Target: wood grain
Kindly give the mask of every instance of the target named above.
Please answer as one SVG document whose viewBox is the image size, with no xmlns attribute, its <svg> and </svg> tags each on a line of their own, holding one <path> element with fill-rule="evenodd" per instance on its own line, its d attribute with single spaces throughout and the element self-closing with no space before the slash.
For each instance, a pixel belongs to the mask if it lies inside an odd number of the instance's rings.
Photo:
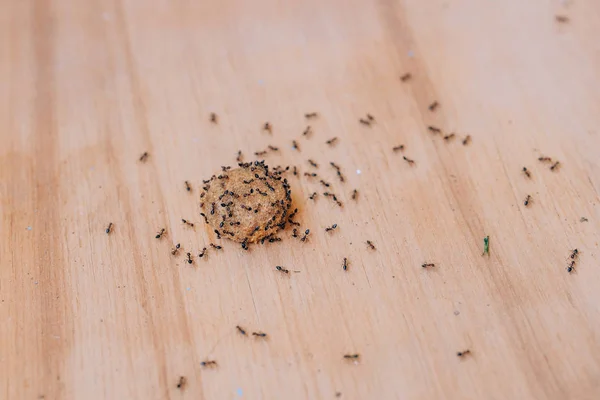
<svg viewBox="0 0 600 400">
<path fill-rule="evenodd" d="M 598 266 L 600 167 L 600 2 L 579 0 L 565 4 L 543 1 L 342 0 L 289 2 L 271 0 L 173 1 L 1 0 L 0 10 L 0 399 L 330 399 L 341 393 L 341 399 L 590 399 L 600 398 L 600 271 Z M 312 229 L 306 244 L 292 238 L 290 228 L 281 235 L 285 241 L 244 250 L 223 239 L 224 252 L 210 252 L 207 261 L 196 257 L 201 248 L 216 240 L 199 215 L 200 184 L 223 165 L 233 165 L 239 149 L 247 161 L 270 144 L 282 149 L 265 157 L 270 165 L 296 166 L 301 174 L 312 170 L 307 159 L 319 162 L 318 172 L 345 205 L 341 209 L 323 195 L 319 181 L 288 173 L 302 229 Z M 240 336 L 234 326 L 269 333 L 266 339 Z M 570 249 L 581 250 L 574 274 L 567 273 Z M 558 171 L 537 160 L 543 154 L 561 162 Z M 339 164 L 347 180 L 339 183 L 329 161 Z M 370 127 L 358 123 L 368 112 L 377 119 Z M 484 236 L 490 235 L 490 256 L 482 256 Z M 345 353 L 360 353 L 358 364 L 342 359 Z M 202 360 L 217 360 L 218 368 L 202 368 Z M 175 242 L 183 246 L 179 256 L 169 254 Z M 267 120 L 273 125 L 272 136 L 260 128 Z M 306 122 L 304 113 L 315 111 L 320 117 Z M 193 266 L 183 260 L 188 250 L 195 256 Z M 195 230 L 181 224 L 181 217 L 194 221 Z M 176 388 L 180 375 L 189 381 L 184 389 Z M 276 264 L 296 272 L 287 275 L 275 270 Z M 556 14 L 569 16 L 567 24 L 555 21 Z M 455 352 L 467 349 L 472 353 L 461 360 Z M 209 122 L 210 112 L 218 113 L 219 124 Z M 324 143 L 336 135 L 340 139 L 334 147 Z M 161 240 L 154 237 L 161 227 L 168 231 Z M 441 104 L 433 113 L 427 108 L 434 100 Z M 364 241 L 372 240 L 378 249 L 369 251 Z M 112 234 L 104 233 L 109 221 L 115 223 Z M 413 78 L 403 83 L 398 77 L 408 72 Z M 431 133 L 426 126 L 440 127 L 442 134 Z M 291 148 L 292 139 L 300 143 L 300 153 Z M 194 185 L 191 194 L 185 190 L 185 179 Z M 354 188 L 360 190 L 357 202 L 350 198 Z M 522 202 L 529 193 L 533 200 L 528 208 Z M 349 259 L 349 270 L 341 269 L 344 256 Z M 467 147 L 461 143 L 466 134 L 473 138 Z M 321 193 L 314 202 L 307 197 L 315 191 Z M 313 135 L 301 136 L 308 123 Z M 323 229 L 337 222 L 335 233 Z M 455 131 L 454 141 L 441 138 Z M 391 151 L 404 143 L 404 153 Z M 147 163 L 137 160 L 147 150 Z M 411 168 L 402 155 L 416 161 Z"/>
</svg>

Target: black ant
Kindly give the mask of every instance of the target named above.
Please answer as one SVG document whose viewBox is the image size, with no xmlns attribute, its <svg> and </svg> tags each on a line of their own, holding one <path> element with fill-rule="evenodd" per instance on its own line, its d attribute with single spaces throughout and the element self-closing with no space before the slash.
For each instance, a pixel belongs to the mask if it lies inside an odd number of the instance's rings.
<svg viewBox="0 0 600 400">
<path fill-rule="evenodd" d="M 265 130 L 269 132 L 270 133 L 272 133 L 272 127 L 270 123 L 269 122 L 265 122 L 265 124 L 263 126 L 263 130 Z"/>
<path fill-rule="evenodd" d="M 436 110 L 439 105 L 440 104 L 436 101 L 434 101 L 434 102 L 430 104 L 428 108 L 429 108 L 429 110 L 433 112 L 434 111 Z"/>
<path fill-rule="evenodd" d="M 312 167 L 317 168 L 318 168 L 318 164 L 313 161 L 314 160 L 309 159 L 308 162 Z"/>
<path fill-rule="evenodd" d="M 279 148 L 271 145 L 268 145 L 268 148 L 272 151 L 279 151 Z"/>
<path fill-rule="evenodd" d="M 526 207 L 530 204 L 531 200 L 531 196 L 529 195 L 527 195 L 526 200 L 525 198 L 524 204 Z"/>
<path fill-rule="evenodd" d="M 200 258 L 204 257 L 206 255 L 207 249 L 205 246 L 202 250 L 202 252 L 197 256 Z"/>
<path fill-rule="evenodd" d="M 314 118 L 315 118 L 319 115 L 315 112 L 311 112 L 313 113 L 307 113 L 305 114 L 305 118 L 309 119 Z"/>
<path fill-rule="evenodd" d="M 204 219 L 206 224 L 209 224 L 207 217 L 205 213 L 201 212 L 200 214 Z"/>
<path fill-rule="evenodd" d="M 358 192 L 355 188 L 352 193 L 352 200 L 357 200 L 358 194 Z"/>
<path fill-rule="evenodd" d="M 312 126 L 307 126 L 303 132 L 303 136 L 307 136 L 312 132 L 311 127 Z"/>
<path fill-rule="evenodd" d="M 276 270 L 280 271 L 284 273 L 289 274 L 289 270 L 286 269 L 280 266 L 276 266 Z"/>
<path fill-rule="evenodd" d="M 324 230 L 327 232 L 334 230 L 337 228 L 337 224 L 333 224 L 331 227 L 328 227 Z"/>
<path fill-rule="evenodd" d="M 468 145 L 471 139 L 471 137 L 472 136 L 468 135 L 463 139 L 462 144 L 466 146 L 467 145 Z"/>
<path fill-rule="evenodd" d="M 341 182 L 345 182 L 345 178 L 343 174 L 342 175 L 341 171 L 338 170 L 337 173 L 337 175 Z"/>
<path fill-rule="evenodd" d="M 214 243 L 210 243 L 210 246 L 215 249 L 217 250 L 221 250 L 222 248 L 222 246 L 213 244 Z"/>
<path fill-rule="evenodd" d="M 452 134 L 446 135 L 442 138 L 447 141 L 448 141 L 452 140 L 455 136 L 455 133 L 450 133 Z"/>
<path fill-rule="evenodd" d="M 556 168 L 557 170 L 560 164 L 559 160 L 558 162 L 557 160 L 550 168 L 550 170 L 554 171 Z"/>
<path fill-rule="evenodd" d="M 217 117 L 216 112 L 215 114 L 214 112 L 210 114 L 210 120 L 211 122 L 216 124 L 217 122 L 218 124 Z"/>
<path fill-rule="evenodd" d="M 358 354 L 348 354 L 344 355 L 345 360 L 346 359 L 349 359 L 356 360 L 360 358 L 360 355 Z"/>
<path fill-rule="evenodd" d="M 184 183 L 187 191 L 190 192 L 191 192 L 191 187 L 189 183 L 189 181 L 185 181 Z"/>
<path fill-rule="evenodd" d="M 309 199 L 314 200 L 317 195 L 317 192 L 313 192 L 309 197 Z"/>
<path fill-rule="evenodd" d="M 217 235 L 217 239 L 221 239 L 221 235 L 219 231 L 216 229 L 214 231 Z"/>
<path fill-rule="evenodd" d="M 300 151 L 300 149 L 296 140 L 293 140 L 292 143 L 292 148 L 298 151 Z"/>
<path fill-rule="evenodd" d="M 403 156 L 403 159 L 411 165 L 411 166 L 415 164 L 415 161 L 406 157 L 407 156 Z"/>
<path fill-rule="evenodd" d="M 522 170 L 525 175 L 529 178 L 531 178 L 531 174 L 529 170 L 525 167 L 524 166 Z"/>
<path fill-rule="evenodd" d="M 155 238 L 157 239 L 161 239 L 162 235 L 165 233 L 166 229 L 162 228 L 164 229 L 162 229 L 156 234 Z"/>
<path fill-rule="evenodd" d="M 422 263 L 422 268 L 435 267 L 435 264 L 433 263 L 424 263 L 423 265 Z"/>
<path fill-rule="evenodd" d="M 575 261 L 572 261 L 568 267 L 567 268 L 567 272 L 571 273 L 572 272 L 575 270 Z"/>
<path fill-rule="evenodd" d="M 404 149 L 404 145 L 400 145 L 393 147 L 392 151 L 393 150 L 395 152 L 399 151 L 403 151 Z"/>
<path fill-rule="evenodd" d="M 293 175 L 296 176 L 297 174 L 297 169 L 295 165 L 293 168 Z"/>
<path fill-rule="evenodd" d="M 180 249 L 180 245 L 179 242 L 171 251 L 172 256 L 177 254 L 179 249 Z"/>
<path fill-rule="evenodd" d="M 214 360 L 208 360 L 206 361 L 202 361 L 200 364 L 201 366 L 206 367 L 214 367 L 218 366 L 217 362 Z"/>
<path fill-rule="evenodd" d="M 267 337 L 267 334 L 262 332 L 253 332 L 252 335 L 258 337 Z"/>
<path fill-rule="evenodd" d="M 463 351 L 457 352 L 457 356 L 460 357 L 462 357 L 471 353 L 472 352 L 468 349 Z"/>
<path fill-rule="evenodd" d="M 326 144 L 330 145 L 334 145 L 337 141 L 338 139 L 337 137 L 333 137 L 333 138 L 326 141 Z"/>
<path fill-rule="evenodd" d="M 362 119 L 363 118 L 359 119 L 359 122 L 364 125 L 370 126 L 371 124 L 372 123 L 368 120 Z"/>
<path fill-rule="evenodd" d="M 320 182 L 323 186 L 327 187 L 331 187 L 329 186 L 331 185 L 323 180 L 320 180 Z"/>
<path fill-rule="evenodd" d="M 572 259 L 576 259 L 574 258 L 578 257 L 579 251 L 578 249 L 574 249 L 571 254 L 570 257 Z"/>
<path fill-rule="evenodd" d="M 371 115 L 367 113 L 366 115 L 369 121 L 374 122 L 375 120 L 375 118 Z"/>
<path fill-rule="evenodd" d="M 298 232 L 296 228 L 294 228 L 293 231 L 292 237 L 297 238 L 298 236 Z"/>
<path fill-rule="evenodd" d="M 548 162 L 546 163 L 552 162 L 552 158 L 550 157 L 549 157 L 542 156 L 538 158 L 538 161 L 543 162 Z"/>
<path fill-rule="evenodd" d="M 243 162 L 242 161 L 242 151 L 240 150 L 239 149 L 237 154 L 236 161 L 239 163 Z"/>
<path fill-rule="evenodd" d="M 110 223 L 109 224 L 105 231 L 107 233 L 105 234 L 110 234 L 112 229 L 113 224 L 112 222 Z"/>
<path fill-rule="evenodd" d="M 405 82 L 411 79 L 412 75 L 409 73 L 407 73 L 403 75 L 400 78 L 400 80 L 403 82 Z"/>
<path fill-rule="evenodd" d="M 184 219 L 182 219 L 182 222 L 187 225 L 191 227 L 194 227 L 194 224 L 191 222 Z"/>
<path fill-rule="evenodd" d="M 340 171 L 340 167 L 336 164 L 334 162 L 330 162 L 330 165 L 339 172 Z"/>
<path fill-rule="evenodd" d="M 306 172 L 305 171 L 304 176 L 311 177 L 317 177 L 317 174 L 315 173 L 310 173 Z"/>
<path fill-rule="evenodd" d="M 343 261 L 343 270 L 346 271 L 348 267 L 348 262 L 347 258 L 344 258 Z"/>
<path fill-rule="evenodd" d="M 434 133 L 441 133 L 441 129 L 438 128 L 433 126 L 428 126 L 428 130 Z"/>
<path fill-rule="evenodd" d="M 369 247 L 370 249 L 375 250 L 376 250 L 376 248 L 372 241 L 368 240 L 367 239 L 366 243 Z"/>
<path fill-rule="evenodd" d="M 145 152 L 140 156 L 139 161 L 141 162 L 145 162 L 149 156 L 149 153 L 147 152 Z"/>
<path fill-rule="evenodd" d="M 191 257 L 191 253 L 188 252 L 187 255 L 187 261 L 190 265 L 191 263 L 192 265 L 193 261 Z"/>
<path fill-rule="evenodd" d="M 183 376 L 181 376 L 177 384 L 177 388 L 181 390 L 184 390 L 187 384 L 187 379 Z"/>
<path fill-rule="evenodd" d="M 304 235 L 301 239 L 302 242 L 305 242 L 310 232 L 310 229 L 306 229 L 304 233 Z"/>
<path fill-rule="evenodd" d="M 237 325 L 236 328 L 240 334 L 241 333 L 242 335 L 246 335 L 246 333 L 245 328 L 244 330 L 241 326 Z"/>
</svg>

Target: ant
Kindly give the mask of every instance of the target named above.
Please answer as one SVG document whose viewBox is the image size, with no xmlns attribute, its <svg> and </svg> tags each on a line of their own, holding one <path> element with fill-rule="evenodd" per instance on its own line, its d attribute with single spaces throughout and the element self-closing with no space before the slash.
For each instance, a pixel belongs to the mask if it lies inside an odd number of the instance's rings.
<svg viewBox="0 0 600 400">
<path fill-rule="evenodd" d="M 307 126 L 303 132 L 303 136 L 308 136 L 311 132 L 312 134 L 311 126 L 309 126 L 311 125 Z"/>
<path fill-rule="evenodd" d="M 197 256 L 201 258 L 205 256 L 207 251 L 207 249 L 205 246 L 202 250 L 202 252 Z"/>
<path fill-rule="evenodd" d="M 435 101 L 428 106 L 430 107 L 428 107 L 431 112 L 433 112 L 438 108 L 439 104 L 437 101 Z"/>
<path fill-rule="evenodd" d="M 334 230 L 337 228 L 337 224 L 333 224 L 331 227 L 328 227 L 324 230 L 327 232 Z"/>
<path fill-rule="evenodd" d="M 179 249 L 180 249 L 180 245 L 179 242 L 171 251 L 172 256 L 177 254 Z"/>
<path fill-rule="evenodd" d="M 217 239 L 221 239 L 221 235 L 219 231 L 216 229 L 214 231 L 216 234 L 217 235 Z"/>
<path fill-rule="evenodd" d="M 442 138 L 447 141 L 448 141 L 452 140 L 455 136 L 455 133 L 450 133 L 452 134 L 446 135 Z"/>
<path fill-rule="evenodd" d="M 306 113 L 305 116 L 306 119 L 316 118 L 319 115 L 315 112 L 311 112 L 313 113 Z"/>
<path fill-rule="evenodd" d="M 252 335 L 258 337 L 267 337 L 267 334 L 263 332 L 253 332 Z"/>
<path fill-rule="evenodd" d="M 339 172 L 340 171 L 340 167 L 336 164 L 334 162 L 330 162 L 330 165 Z"/>
<path fill-rule="evenodd" d="M 209 224 L 207 217 L 205 213 L 201 212 L 200 214 L 204 219 L 206 224 Z"/>
<path fill-rule="evenodd" d="M 406 157 L 407 156 L 403 156 L 403 159 L 411 165 L 411 166 L 415 164 L 415 161 Z"/>
<path fill-rule="evenodd" d="M 435 264 L 433 263 L 424 263 L 423 265 L 422 263 L 422 268 L 435 267 Z"/>
<path fill-rule="evenodd" d="M 272 151 L 279 151 L 278 147 L 272 146 L 273 145 L 268 145 L 268 148 Z"/>
<path fill-rule="evenodd" d="M 575 261 L 572 261 L 568 267 L 567 268 L 567 272 L 571 273 L 572 272 L 575 270 Z"/>
<path fill-rule="evenodd" d="M 366 115 L 369 121 L 374 122 L 375 120 L 375 118 L 371 115 L 367 113 Z"/>
<path fill-rule="evenodd" d="M 162 229 L 156 234 L 155 238 L 157 239 L 161 239 L 162 235 L 165 233 L 166 229 L 162 228 L 164 229 Z"/>
<path fill-rule="evenodd" d="M 531 198 L 530 194 L 529 196 L 528 194 L 524 202 L 524 204 L 526 207 L 530 204 Z"/>
<path fill-rule="evenodd" d="M 141 162 L 145 162 L 149 156 L 148 152 L 145 152 L 140 156 L 139 161 Z"/>
<path fill-rule="evenodd" d="M 259 157 L 264 155 L 267 154 L 267 151 L 258 151 L 254 153 L 255 155 Z"/>
<path fill-rule="evenodd" d="M 393 147 L 392 151 L 393 150 L 395 152 L 399 151 L 403 151 L 404 149 L 404 145 L 400 145 Z"/>
<path fill-rule="evenodd" d="M 269 122 L 265 122 L 265 124 L 263 126 L 263 130 L 265 130 L 269 132 L 270 133 L 272 133 L 272 127 L 270 123 Z"/>
<path fill-rule="evenodd" d="M 111 221 L 105 231 L 107 233 L 105 234 L 110 234 L 112 229 L 113 224 Z"/>
<path fill-rule="evenodd" d="M 215 123 L 215 124 L 218 123 L 217 118 L 216 112 L 215 114 L 214 112 L 210 114 L 210 122 Z"/>
<path fill-rule="evenodd" d="M 312 167 L 317 168 L 318 168 L 318 164 L 316 163 L 311 159 L 309 159 L 308 162 Z"/>
<path fill-rule="evenodd" d="M 333 137 L 333 138 L 326 141 L 326 144 L 330 145 L 334 145 L 337 141 L 338 139 L 337 137 Z"/>
<path fill-rule="evenodd" d="M 403 82 L 409 81 L 412 77 L 413 76 L 409 73 L 407 73 L 403 75 L 400 78 L 400 80 Z"/>
<path fill-rule="evenodd" d="M 569 18 L 565 16 L 561 15 L 556 15 L 555 18 L 556 21 L 561 23 L 565 23 L 569 22 Z"/>
<path fill-rule="evenodd" d="M 529 170 L 525 167 L 524 166 L 522 170 L 525 175 L 529 178 L 531 178 L 531 174 Z"/>
<path fill-rule="evenodd" d="M 222 248 L 222 246 L 213 244 L 214 243 L 210 243 L 210 246 L 215 249 L 217 250 L 221 250 Z"/>
<path fill-rule="evenodd" d="M 360 355 L 358 354 L 348 354 L 344 355 L 345 360 L 346 359 L 349 359 L 356 360 L 360 358 Z"/>
<path fill-rule="evenodd" d="M 538 161 L 543 162 L 552 162 L 552 158 L 550 157 L 549 157 L 542 156 L 538 158 Z"/>
<path fill-rule="evenodd" d="M 187 255 L 187 261 L 190 265 L 191 263 L 192 265 L 193 261 L 191 257 L 191 253 L 188 252 Z"/>
<path fill-rule="evenodd" d="M 441 133 L 441 129 L 438 128 L 433 126 L 428 126 L 428 130 L 434 133 Z"/>
<path fill-rule="evenodd" d="M 345 182 L 345 178 L 343 174 L 342 175 L 341 171 L 338 170 L 337 172 L 337 176 L 338 176 L 341 182 Z"/>
<path fill-rule="evenodd" d="M 358 192 L 355 188 L 352 193 L 352 200 L 357 200 L 358 194 Z"/>
<path fill-rule="evenodd" d="M 294 228 L 293 231 L 292 237 L 296 238 L 298 237 L 298 233 L 296 228 Z"/>
<path fill-rule="evenodd" d="M 574 249 L 571 254 L 570 257 L 572 259 L 576 259 L 574 258 L 578 257 L 579 251 L 578 249 Z"/>
<path fill-rule="evenodd" d="M 297 169 L 295 165 L 293 168 L 293 175 L 296 176 L 297 176 Z"/>
<path fill-rule="evenodd" d="M 359 119 L 359 122 L 364 125 L 370 126 L 371 124 L 372 123 L 368 120 L 362 119 L 363 118 Z"/>
<path fill-rule="evenodd" d="M 200 364 L 201 366 L 206 367 L 214 367 L 218 366 L 217 362 L 214 360 L 208 360 L 206 361 L 202 361 Z"/>
<path fill-rule="evenodd" d="M 184 183 L 187 191 L 190 192 L 191 192 L 192 189 L 189 183 L 189 181 L 185 181 Z"/>
<path fill-rule="evenodd" d="M 467 145 L 468 145 L 471 139 L 471 137 L 472 136 L 468 135 L 463 139 L 462 144 L 466 146 Z"/>
<path fill-rule="evenodd" d="M 194 227 L 194 224 L 191 222 L 184 219 L 182 219 L 182 222 L 191 227 Z"/>
<path fill-rule="evenodd" d="M 347 258 L 344 258 L 343 261 L 343 270 L 346 271 L 348 267 L 348 262 Z"/>
<path fill-rule="evenodd" d="M 317 195 L 317 192 L 313 192 L 309 197 L 309 199 L 314 200 Z"/>
<path fill-rule="evenodd" d="M 276 270 L 280 271 L 284 273 L 289 274 L 289 270 L 286 269 L 280 266 L 276 266 Z"/>
<path fill-rule="evenodd" d="M 320 183 L 326 187 L 330 187 L 330 184 L 324 181 L 325 180 L 320 180 Z"/>
<path fill-rule="evenodd" d="M 293 140 L 292 143 L 292 148 L 295 150 L 300 151 L 300 149 L 296 140 Z"/>
<path fill-rule="evenodd" d="M 370 249 L 375 250 L 376 250 L 376 248 L 372 241 L 368 240 L 367 239 L 366 243 L 369 247 Z"/>
<path fill-rule="evenodd" d="M 556 168 L 557 170 L 560 164 L 559 160 L 558 162 L 557 160 L 550 168 L 550 170 L 554 171 Z"/>
<path fill-rule="evenodd" d="M 317 174 L 315 173 L 310 173 L 306 172 L 305 171 L 304 176 L 311 177 L 317 177 Z"/>
<path fill-rule="evenodd" d="M 246 335 L 246 333 L 245 328 L 244 330 L 241 326 L 237 325 L 236 328 L 240 334 L 241 333 L 242 335 Z"/>
<path fill-rule="evenodd" d="M 240 150 L 239 149 L 237 154 L 236 161 L 239 163 L 243 162 L 242 161 L 242 151 Z"/>
<path fill-rule="evenodd" d="M 304 233 L 304 235 L 301 239 L 302 242 L 305 242 L 310 232 L 310 229 L 306 229 Z"/>
<path fill-rule="evenodd" d="M 177 384 L 177 388 L 181 390 L 184 390 L 187 384 L 187 379 L 183 376 L 181 376 Z"/>
<path fill-rule="evenodd" d="M 466 350 L 457 352 L 457 356 L 460 357 L 462 357 L 466 355 L 471 353 L 472 352 L 468 349 Z"/>
</svg>

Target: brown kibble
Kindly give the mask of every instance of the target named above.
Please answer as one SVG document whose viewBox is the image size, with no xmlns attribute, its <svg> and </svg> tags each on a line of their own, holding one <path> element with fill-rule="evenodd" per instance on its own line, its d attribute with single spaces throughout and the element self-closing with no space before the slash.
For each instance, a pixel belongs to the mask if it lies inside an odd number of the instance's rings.
<svg viewBox="0 0 600 400">
<path fill-rule="evenodd" d="M 252 163 L 240 163 L 240 168 L 230 170 L 223 175 L 211 178 L 206 194 L 204 211 L 209 224 L 218 235 L 242 243 L 253 243 L 272 235 L 285 226 L 291 202 L 291 192 L 287 180 L 272 174 L 262 161 Z"/>
</svg>

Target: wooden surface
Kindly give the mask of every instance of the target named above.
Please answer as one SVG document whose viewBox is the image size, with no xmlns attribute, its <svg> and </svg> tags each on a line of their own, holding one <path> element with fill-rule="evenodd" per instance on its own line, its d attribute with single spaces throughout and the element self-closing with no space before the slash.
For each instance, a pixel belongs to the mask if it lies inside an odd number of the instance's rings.
<svg viewBox="0 0 600 400">
<path fill-rule="evenodd" d="M 333 399 L 338 391 L 342 399 L 596 399 L 600 397 L 600 277 L 598 245 L 600 221 L 600 2 L 588 1 L 365 0 L 149 1 L 4 0 L 0 1 L 0 399 Z M 297 166 L 301 173 L 311 171 L 309 157 L 321 164 L 317 171 L 344 203 L 341 209 L 321 194 L 313 203 L 307 196 L 325 190 L 317 181 L 288 174 L 302 229 L 312 229 L 307 243 L 291 238 L 290 228 L 280 235 L 285 241 L 254 247 L 247 254 L 236 244 L 222 240 L 223 251 L 198 260 L 199 249 L 216 240 L 199 215 L 200 181 L 234 162 L 239 149 L 247 160 L 270 144 L 281 149 L 264 157 L 270 165 Z M 234 326 L 269 333 L 266 339 L 241 336 Z M 573 248 L 581 251 L 574 274 L 565 271 Z M 542 155 L 561 161 L 558 171 L 536 160 Z M 340 184 L 328 162 L 339 164 L 347 180 Z M 370 127 L 358 123 L 368 112 L 377 119 Z M 484 237 L 490 235 L 490 256 L 482 256 Z M 359 363 L 343 360 L 346 353 L 360 353 Z M 175 242 L 183 244 L 180 256 L 169 254 Z M 217 360 L 218 368 L 202 368 L 201 361 Z M 303 114 L 314 111 L 321 115 L 307 123 Z M 273 125 L 272 136 L 260 128 L 267 120 Z M 275 270 L 276 264 L 297 272 L 287 275 Z M 183 260 L 187 250 L 195 256 L 192 266 Z M 219 115 L 218 125 L 209 123 L 210 111 Z M 161 227 L 168 231 L 160 241 L 153 237 Z M 176 388 L 180 375 L 187 378 L 186 388 Z M 340 140 L 332 148 L 324 142 L 336 135 Z M 556 14 L 569 16 L 567 24 L 555 21 Z M 195 222 L 194 230 L 181 223 L 181 217 Z M 472 353 L 461 360 L 456 353 L 467 348 Z M 354 187 L 360 191 L 357 202 L 349 198 Z M 146 164 L 137 160 L 144 151 L 150 152 Z M 334 233 L 323 232 L 333 222 L 339 225 Z M 378 250 L 369 250 L 364 241 L 372 239 Z M 436 135 L 427 130 L 429 124 L 444 131 Z M 528 208 L 522 203 L 528 193 L 534 199 Z M 427 108 L 434 100 L 441 104 L 433 113 Z M 309 123 L 313 133 L 307 138 L 301 134 Z M 290 148 L 293 139 L 299 141 L 300 153 Z M 185 191 L 184 180 L 192 182 L 192 194 Z M 467 134 L 473 138 L 467 147 L 460 142 Z M 521 172 L 524 165 L 533 174 L 530 180 Z M 349 270 L 342 271 L 342 258 L 349 259 Z M 109 222 L 115 223 L 112 234 L 104 233 Z M 412 73 L 411 81 L 399 81 L 404 73 Z M 441 138 L 456 131 L 454 141 Z M 402 155 L 417 162 L 411 168 Z M 404 143 L 404 153 L 391 150 Z"/>
</svg>

